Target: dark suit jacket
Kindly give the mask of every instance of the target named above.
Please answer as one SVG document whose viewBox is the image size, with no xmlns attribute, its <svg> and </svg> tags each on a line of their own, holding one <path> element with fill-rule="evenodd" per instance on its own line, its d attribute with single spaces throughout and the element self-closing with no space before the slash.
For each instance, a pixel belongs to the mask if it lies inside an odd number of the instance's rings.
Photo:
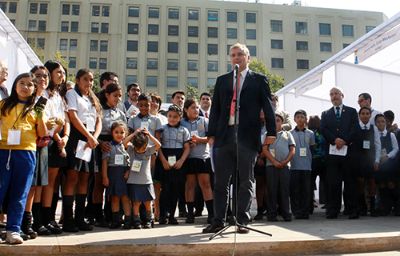
<svg viewBox="0 0 400 256">
<path fill-rule="evenodd" d="M 351 144 L 354 140 L 357 129 L 358 122 L 358 116 L 357 112 L 354 108 L 343 105 L 341 116 L 339 120 L 337 120 L 335 113 L 334 107 L 322 112 L 321 118 L 320 129 L 322 134 L 327 142 L 327 146 L 329 147 L 329 143 L 333 145 L 336 138 L 340 138 L 345 141 L 347 146 L 351 146 Z"/>
<path fill-rule="evenodd" d="M 266 76 L 253 72 L 249 70 L 243 83 L 240 96 L 239 111 L 238 142 L 254 150 L 259 150 L 261 146 L 261 139 L 260 141 L 261 132 L 260 111 L 264 110 L 266 121 L 266 127 L 268 136 L 276 136 L 275 117 L 273 108 L 271 104 L 271 95 L 268 81 Z M 226 138 L 230 113 L 230 107 L 233 95 L 233 76 L 234 72 L 232 71 L 217 78 L 212 101 L 208 131 L 208 136 L 215 136 L 214 143 L 215 147 L 219 147 L 227 143 Z"/>
</svg>

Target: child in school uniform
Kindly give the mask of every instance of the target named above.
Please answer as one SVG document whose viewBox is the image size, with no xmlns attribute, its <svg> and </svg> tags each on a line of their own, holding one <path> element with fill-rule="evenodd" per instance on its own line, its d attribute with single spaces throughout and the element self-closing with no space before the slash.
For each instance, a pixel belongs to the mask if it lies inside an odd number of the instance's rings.
<svg viewBox="0 0 400 256">
<path fill-rule="evenodd" d="M 36 140 L 37 136 L 42 137 L 46 135 L 47 131 L 43 104 L 35 104 L 35 97 L 33 94 L 35 89 L 31 74 L 29 73 L 24 73 L 17 76 L 13 84 L 10 96 L 0 102 L 0 115 L 1 129 L 0 152 L 0 205 L 2 205 L 6 196 L 8 200 L 6 234 L 6 241 L 10 244 L 19 244 L 23 243 L 20 233 L 23 216 L 28 193 L 32 184 L 33 175 L 36 163 Z"/>
<path fill-rule="evenodd" d="M 380 160 L 379 164 L 378 169 L 375 173 L 376 180 L 379 185 L 379 199 L 380 204 L 379 207 L 379 211 L 380 215 L 385 216 L 391 213 L 393 206 L 395 206 L 393 201 L 393 197 L 398 190 L 396 187 L 396 183 L 397 175 L 396 173 L 398 166 L 397 156 L 399 149 L 398 143 L 395 135 L 391 132 L 386 130 L 386 122 L 385 118 L 383 114 L 377 114 L 375 117 L 375 124 L 378 130 L 380 136 L 381 144 L 381 151 Z"/>
<path fill-rule="evenodd" d="M 128 194 L 133 206 L 133 226 L 136 230 L 141 228 L 141 222 L 139 214 L 139 208 L 142 203 L 144 204 L 146 211 L 146 219 L 143 225 L 143 228 L 151 228 L 154 221 L 151 203 L 155 198 L 153 183 L 151 175 L 151 156 L 158 151 L 161 146 L 160 142 L 145 128 L 139 128 L 125 139 L 125 143 L 130 157 L 131 166 L 127 182 L 128 186 Z M 150 139 L 151 143 L 148 143 Z M 133 143 L 128 143 L 130 141 Z"/>
<path fill-rule="evenodd" d="M 378 169 L 381 151 L 381 143 L 379 133 L 376 127 L 370 123 L 371 113 L 371 109 L 367 107 L 361 107 L 359 111 L 359 121 L 352 147 L 352 153 L 353 161 L 352 161 L 358 177 L 358 197 L 357 204 L 358 214 L 361 216 L 367 216 L 367 206 L 369 203 L 370 209 L 369 211 L 371 216 L 378 216 L 375 205 L 376 188 L 374 176 L 374 172 Z M 365 188 L 367 189 L 368 195 L 365 195 Z M 368 199 L 368 203 L 366 202 L 366 198 Z"/>
<path fill-rule="evenodd" d="M 184 117 L 181 122 L 182 126 L 187 128 L 191 135 L 190 146 L 191 148 L 189 157 L 187 160 L 186 176 L 185 191 L 185 195 L 188 212 L 186 223 L 194 223 L 195 190 L 197 181 L 201 189 L 208 213 L 208 222 L 211 223 L 213 216 L 213 197 L 210 179 L 211 165 L 209 148 L 207 136 L 208 126 L 208 119 L 205 118 L 199 115 L 199 105 L 195 99 L 187 99 L 184 104 Z"/>
<path fill-rule="evenodd" d="M 190 146 L 189 142 L 191 137 L 189 131 L 181 125 L 182 109 L 176 105 L 171 105 L 168 109 L 167 116 L 168 120 L 168 124 L 164 125 L 157 136 L 162 145 L 156 166 L 157 170 L 156 172 L 161 173 L 162 187 L 160 198 L 161 202 L 163 199 L 165 203 L 160 202 L 160 215 L 159 224 L 167 224 L 166 216 L 168 211 L 169 215 L 168 224 L 177 226 L 178 222 L 174 215 L 178 199 L 179 188 L 184 186 L 184 163 L 190 152 Z"/>
<path fill-rule="evenodd" d="M 104 187 L 107 187 L 106 195 L 111 197 L 112 221 L 109 227 L 113 229 L 119 228 L 121 226 L 119 213 L 120 211 L 120 202 L 121 200 L 125 216 L 124 221 L 124 229 L 130 229 L 131 225 L 131 216 L 130 199 L 129 201 L 126 181 L 129 174 L 129 156 L 123 143 L 127 130 L 125 122 L 121 121 L 115 121 L 111 126 L 112 141 L 110 143 L 112 149 L 108 152 L 104 152 L 102 156 L 102 180 Z"/>
<path fill-rule="evenodd" d="M 294 116 L 294 120 L 296 124 L 295 128 L 291 131 L 296 145 L 295 149 L 295 153 L 291 161 L 290 172 L 290 195 L 291 211 L 296 219 L 309 219 L 309 207 L 312 199 L 310 190 L 311 188 L 311 181 L 312 159 L 311 148 L 315 143 L 314 133 L 310 130 L 306 128 L 307 116 L 306 112 L 303 110 L 297 110 Z"/>
<path fill-rule="evenodd" d="M 155 131 L 160 130 L 162 126 L 161 121 L 157 116 L 151 115 L 150 116 L 150 111 L 151 97 L 145 94 L 140 94 L 138 97 L 138 101 L 137 106 L 139 109 L 139 113 L 134 117 L 129 119 L 128 123 L 128 127 L 132 132 L 135 131 L 140 128 L 145 128 L 149 131 L 152 136 L 155 136 Z"/>
<path fill-rule="evenodd" d="M 267 159 L 266 170 L 267 194 L 268 201 L 267 204 L 267 221 L 278 221 L 277 216 L 278 214 L 277 209 L 278 203 L 283 219 L 286 221 L 291 221 L 291 216 L 289 208 L 290 174 L 289 168 L 291 159 L 292 159 L 295 153 L 295 142 L 291 133 L 287 131 L 282 130 L 282 126 L 284 118 L 282 114 L 276 111 L 276 124 L 277 136 L 275 141 L 273 144 L 264 146 L 263 151 Z"/>
</svg>

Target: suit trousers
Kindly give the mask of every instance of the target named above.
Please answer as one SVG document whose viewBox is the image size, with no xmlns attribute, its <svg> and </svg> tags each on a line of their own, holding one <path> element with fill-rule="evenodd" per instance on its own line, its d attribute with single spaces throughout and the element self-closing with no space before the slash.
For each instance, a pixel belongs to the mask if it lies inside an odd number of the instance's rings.
<svg viewBox="0 0 400 256">
<path fill-rule="evenodd" d="M 250 211 L 251 201 L 254 191 L 255 182 L 253 169 L 256 161 L 257 151 L 244 147 L 239 141 L 238 150 L 239 154 L 237 156 L 236 147 L 233 137 L 231 141 L 217 149 L 215 162 L 214 199 L 214 223 L 219 224 L 224 224 L 228 203 L 229 188 L 231 183 L 231 178 L 236 168 L 237 158 L 238 156 L 238 180 L 237 203 L 237 222 L 246 226 L 250 220 Z M 233 194 L 235 196 L 235 190 Z"/>
<path fill-rule="evenodd" d="M 308 216 L 310 211 L 310 205 L 312 200 L 311 189 L 311 170 L 290 170 L 290 195 L 291 211 L 295 217 L 302 216 Z"/>
</svg>

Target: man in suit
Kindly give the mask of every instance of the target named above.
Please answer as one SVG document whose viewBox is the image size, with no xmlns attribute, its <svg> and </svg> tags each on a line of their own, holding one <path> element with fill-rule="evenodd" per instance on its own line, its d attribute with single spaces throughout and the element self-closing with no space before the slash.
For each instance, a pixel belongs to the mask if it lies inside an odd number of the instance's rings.
<svg viewBox="0 0 400 256">
<path fill-rule="evenodd" d="M 330 97 L 333 107 L 323 112 L 321 116 L 321 132 L 328 144 L 327 155 L 327 195 L 326 216 L 329 220 L 337 218 L 341 208 L 342 196 L 342 180 L 344 183 L 346 194 L 348 211 L 350 220 L 358 218 L 358 213 L 356 207 L 357 194 L 356 191 L 356 173 L 352 170 L 350 157 L 351 147 L 358 123 L 358 116 L 357 111 L 353 108 L 343 105 L 343 101 L 344 95 L 342 90 L 337 87 L 333 87 L 330 91 Z M 344 150 L 347 146 L 347 153 L 344 155 L 338 155 L 337 150 Z"/>
<path fill-rule="evenodd" d="M 200 96 L 200 110 L 199 114 L 200 116 L 204 116 L 205 118 L 209 118 L 211 105 L 212 101 L 211 98 L 211 94 L 207 92 L 203 92 Z"/>
<path fill-rule="evenodd" d="M 266 121 L 267 134 L 264 144 L 271 144 L 275 140 L 276 132 L 274 111 L 271 104 L 271 95 L 267 78 L 263 75 L 255 73 L 248 68 L 250 57 L 248 48 L 242 44 L 238 43 L 231 46 L 230 51 L 230 56 L 232 67 L 238 66 L 238 72 L 232 71 L 217 78 L 213 96 L 208 131 L 209 143 L 216 148 L 214 192 L 214 221 L 202 231 L 206 233 L 214 233 L 219 231 L 223 228 L 227 205 L 230 181 L 233 172 L 236 168 L 236 164 L 238 161 L 238 172 L 237 211 L 237 222 L 245 226 L 250 222 L 250 213 L 251 197 L 254 191 L 254 175 L 253 170 L 258 152 L 261 148 L 261 130 L 260 111 L 264 110 Z M 238 124 L 238 140 L 236 145 L 235 137 L 235 123 Z M 239 228 L 238 233 L 248 233 L 247 229 Z M 238 84 L 238 95 L 236 96 L 235 84 Z M 238 103 L 238 108 L 235 112 L 236 99 Z M 236 146 L 241 154 L 237 155 Z"/>
</svg>

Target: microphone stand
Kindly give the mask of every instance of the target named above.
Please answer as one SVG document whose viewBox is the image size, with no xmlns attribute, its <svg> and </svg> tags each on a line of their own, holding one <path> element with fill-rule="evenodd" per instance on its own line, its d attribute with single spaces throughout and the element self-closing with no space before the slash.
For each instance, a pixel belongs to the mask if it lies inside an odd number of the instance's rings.
<svg viewBox="0 0 400 256">
<path fill-rule="evenodd" d="M 225 227 L 216 233 L 212 235 L 209 239 L 210 240 L 214 239 L 216 236 L 220 235 L 227 230 L 230 226 L 235 226 L 235 230 L 237 233 L 238 228 L 242 228 L 260 233 L 265 235 L 272 236 L 272 234 L 252 228 L 241 224 L 237 222 L 237 213 L 238 205 L 237 207 L 238 191 L 238 187 L 239 165 L 239 160 L 238 131 L 239 101 L 239 85 L 238 81 L 239 71 L 239 66 L 237 63 L 234 68 L 236 81 L 235 82 L 235 88 L 236 98 L 234 116 L 234 135 L 236 155 L 236 165 L 232 175 L 233 180 L 232 185 L 233 183 L 233 194 L 229 193 L 230 198 L 229 198 L 232 203 L 231 205 L 232 209 L 232 218 Z"/>
</svg>

